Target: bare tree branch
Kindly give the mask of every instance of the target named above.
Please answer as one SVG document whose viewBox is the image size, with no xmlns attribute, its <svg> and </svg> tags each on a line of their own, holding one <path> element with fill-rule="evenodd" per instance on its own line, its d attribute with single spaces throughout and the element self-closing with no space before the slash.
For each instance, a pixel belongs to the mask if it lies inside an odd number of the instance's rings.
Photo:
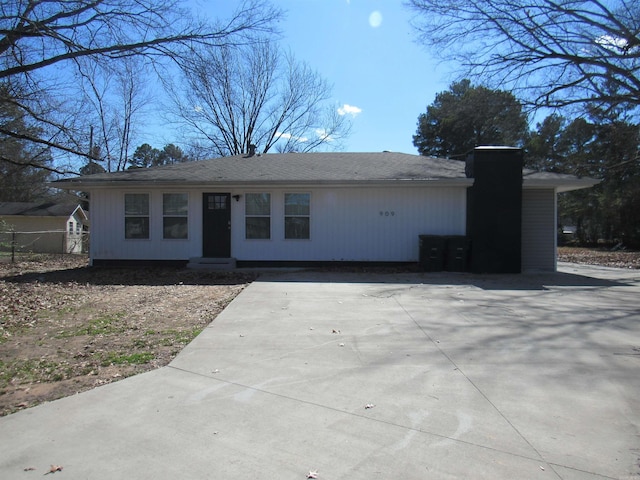
<svg viewBox="0 0 640 480">
<path fill-rule="evenodd" d="M 55 1 L 27 2 L 23 11 L 19 11 L 20 3 L 16 3 L 13 18 L 19 22 L 12 25 L 8 19 L 0 27 L 0 55 L 13 48 L 13 57 L 16 61 L 0 70 L 0 79 L 37 70 L 60 62 L 85 57 L 101 57 L 116 58 L 134 55 L 180 57 L 185 49 L 197 44 L 213 47 L 237 41 L 236 35 L 258 31 L 270 31 L 272 22 L 278 18 L 281 13 L 261 0 L 247 0 L 226 24 L 213 26 L 189 20 L 190 16 L 180 7 L 178 1 L 131 0 L 65 1 Z"/>
<path fill-rule="evenodd" d="M 45 170 L 49 172 L 54 173 L 65 176 L 68 175 L 78 175 L 78 173 L 74 171 L 66 169 L 60 169 L 46 165 L 41 163 L 28 161 L 29 162 L 24 162 L 16 161 L 4 155 L 0 155 L 0 162 L 5 162 L 17 166 L 26 168 L 29 167 Z"/>
<path fill-rule="evenodd" d="M 87 142 L 88 126 L 85 115 L 87 105 L 81 102 L 82 96 L 74 95 L 76 91 L 61 83 L 74 81 L 70 71 L 80 72 L 80 77 L 89 88 L 98 110 L 103 117 L 113 110 L 113 97 L 100 90 L 104 86 L 92 84 L 88 75 L 98 67 L 112 69 L 123 99 L 129 98 L 122 110 L 123 123 L 117 124 L 110 119 L 100 127 L 102 139 L 118 137 L 117 145 L 108 145 L 109 158 L 117 157 L 117 168 L 124 168 L 132 136 L 132 118 L 139 107 L 133 104 L 134 91 L 142 82 L 127 82 L 126 73 L 117 70 L 131 58 L 145 58 L 159 64 L 169 62 L 183 64 L 183 59 L 196 48 L 215 49 L 222 45 L 250 43 L 253 34 L 274 32 L 274 24 L 281 16 L 281 12 L 265 0 L 243 0 L 228 20 L 215 22 L 198 19 L 192 14 L 188 0 L 13 0 L 0 6 L 0 86 L 14 92 L 20 87 L 20 95 L 8 95 L 0 100 L 21 109 L 21 116 L 29 132 L 13 130 L 10 125 L 1 125 L 0 135 L 48 148 L 52 155 L 64 156 L 66 161 L 77 156 L 88 158 L 90 154 Z"/>
<path fill-rule="evenodd" d="M 15 139 L 24 140 L 50 148 L 53 148 L 61 150 L 67 153 L 89 158 L 89 153 L 84 153 L 74 149 L 49 140 L 32 135 L 13 131 L 0 126 L 0 135 L 4 135 Z"/>
<path fill-rule="evenodd" d="M 605 3 L 599 0 L 408 0 L 408 4 L 415 13 L 413 24 L 419 36 L 419 41 L 431 47 L 444 59 L 458 61 L 462 74 L 501 88 L 509 87 L 535 107 L 556 107 L 591 104 L 597 102 L 640 106 L 640 6 L 636 0 L 617 0 Z"/>
<path fill-rule="evenodd" d="M 221 156 L 248 153 L 252 144 L 265 154 L 276 146 L 280 151 L 307 151 L 338 146 L 338 141 L 349 134 L 350 125 L 346 118 L 337 114 L 335 106 L 327 105 L 331 96 L 331 88 L 319 75 L 303 63 L 298 62 L 290 55 L 283 55 L 275 44 L 263 40 L 245 47 L 223 47 L 215 51 L 197 51 L 183 67 L 184 84 L 169 86 L 178 118 L 200 139 L 205 139 L 212 144 L 214 154 Z"/>
</svg>

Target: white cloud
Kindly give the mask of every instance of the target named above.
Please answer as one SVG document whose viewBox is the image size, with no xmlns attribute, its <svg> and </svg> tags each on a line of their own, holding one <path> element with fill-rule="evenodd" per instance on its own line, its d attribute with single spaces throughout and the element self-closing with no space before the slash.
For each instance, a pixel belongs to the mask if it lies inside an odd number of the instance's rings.
<svg viewBox="0 0 640 480">
<path fill-rule="evenodd" d="M 613 50 L 617 52 L 624 51 L 622 52 L 627 52 L 630 50 L 636 50 L 636 48 L 630 47 L 627 39 L 619 37 L 615 37 L 610 35 L 603 35 L 594 40 L 597 44 L 609 50 Z"/>
<path fill-rule="evenodd" d="M 363 111 L 358 107 L 346 104 L 342 105 L 344 106 L 338 107 L 337 111 L 339 115 L 343 116 L 348 114 L 354 117 Z"/>
<path fill-rule="evenodd" d="M 330 142 L 334 140 L 328 132 L 324 129 L 316 129 L 315 132 L 317 135 L 319 139 Z"/>
<path fill-rule="evenodd" d="M 308 141 L 308 137 L 295 137 L 289 133 L 286 133 L 277 131 L 276 134 L 277 137 L 283 139 L 293 139 L 296 141 L 301 142 L 303 143 Z"/>
</svg>

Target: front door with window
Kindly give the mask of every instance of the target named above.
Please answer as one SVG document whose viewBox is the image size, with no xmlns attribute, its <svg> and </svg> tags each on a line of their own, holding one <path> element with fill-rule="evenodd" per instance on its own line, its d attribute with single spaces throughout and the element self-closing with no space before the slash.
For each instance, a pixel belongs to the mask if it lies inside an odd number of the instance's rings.
<svg viewBox="0 0 640 480">
<path fill-rule="evenodd" d="M 231 254 L 231 218 L 230 193 L 203 193 L 203 257 L 208 258 L 228 258 Z"/>
</svg>

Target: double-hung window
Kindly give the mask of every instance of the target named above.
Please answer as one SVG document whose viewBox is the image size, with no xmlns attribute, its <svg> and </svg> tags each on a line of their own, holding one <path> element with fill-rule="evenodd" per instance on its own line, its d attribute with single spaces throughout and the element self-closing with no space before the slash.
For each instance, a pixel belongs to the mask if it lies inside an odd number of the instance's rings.
<svg viewBox="0 0 640 480">
<path fill-rule="evenodd" d="M 247 193 L 245 196 L 245 231 L 246 239 L 271 239 L 271 195 L 268 193 Z"/>
<path fill-rule="evenodd" d="M 125 239 L 149 239 L 149 195 L 141 193 L 127 193 L 125 196 Z"/>
<path fill-rule="evenodd" d="M 163 193 L 163 239 L 188 239 L 188 193 Z"/>
<path fill-rule="evenodd" d="M 310 193 L 285 193 L 285 239 L 310 239 Z"/>
</svg>

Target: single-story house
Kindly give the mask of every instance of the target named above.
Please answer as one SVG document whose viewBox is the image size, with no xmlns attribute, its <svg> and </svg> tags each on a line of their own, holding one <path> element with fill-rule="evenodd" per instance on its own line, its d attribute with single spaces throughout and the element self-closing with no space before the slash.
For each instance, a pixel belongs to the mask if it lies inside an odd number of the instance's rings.
<svg viewBox="0 0 640 480">
<path fill-rule="evenodd" d="M 34 202 L 0 202 L 0 222 L 3 222 L 3 231 L 0 231 L 0 242 L 7 247 L 13 243 L 18 250 L 36 253 L 83 253 L 83 239 L 88 229 L 89 223 L 87 212 L 77 203 Z"/>
<path fill-rule="evenodd" d="M 414 263 L 420 261 L 421 236 L 454 236 L 469 239 L 468 270 L 478 272 L 519 272 L 523 270 L 556 270 L 556 195 L 560 192 L 593 186 L 597 180 L 522 170 L 522 150 L 508 147 L 478 147 L 466 162 L 391 152 L 369 153 L 295 153 L 236 156 L 150 168 L 97 174 L 56 181 L 55 187 L 89 192 L 92 220 L 90 258 L 93 265 L 136 262 L 228 263 L 239 266 L 304 266 L 332 263 Z"/>
</svg>

